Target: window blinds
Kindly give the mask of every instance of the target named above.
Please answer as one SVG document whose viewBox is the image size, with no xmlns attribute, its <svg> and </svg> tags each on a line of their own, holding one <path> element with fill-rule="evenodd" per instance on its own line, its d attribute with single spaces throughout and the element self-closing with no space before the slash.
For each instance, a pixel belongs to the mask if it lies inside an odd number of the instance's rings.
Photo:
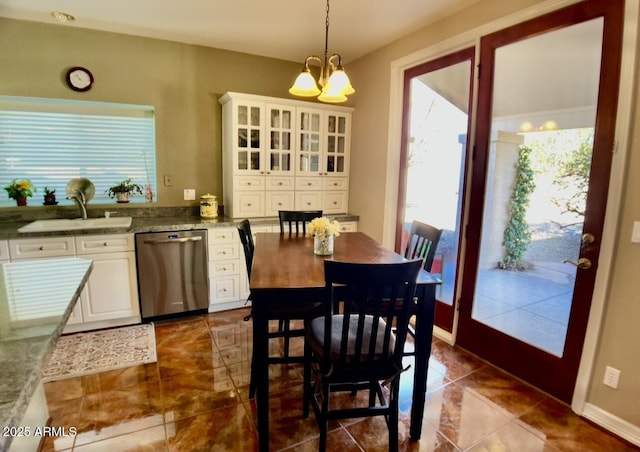
<svg viewBox="0 0 640 452">
<path fill-rule="evenodd" d="M 35 101 L 31 99 L 9 98 L 0 98 L 0 186 L 4 187 L 14 179 L 29 179 L 37 190 L 33 198 L 40 200 L 46 186 L 57 191 L 59 202 L 73 204 L 65 199 L 65 188 L 70 179 L 80 177 L 89 178 L 96 186 L 94 202 L 108 202 L 105 190 L 127 178 L 143 186 L 149 184 L 156 194 L 155 134 L 154 111 L 152 107 L 115 104 L 46 100 Z M 12 200 L 3 195 L 0 199 L 0 205 L 15 205 Z M 145 202 L 145 197 L 132 197 L 132 202 Z"/>
</svg>

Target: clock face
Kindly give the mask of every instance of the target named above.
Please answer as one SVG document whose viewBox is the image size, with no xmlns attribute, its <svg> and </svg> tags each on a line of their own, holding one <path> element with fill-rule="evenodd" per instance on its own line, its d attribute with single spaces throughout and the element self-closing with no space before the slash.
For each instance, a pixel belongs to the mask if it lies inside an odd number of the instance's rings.
<svg viewBox="0 0 640 452">
<path fill-rule="evenodd" d="M 91 72 L 87 69 L 80 67 L 75 67 L 68 70 L 66 78 L 68 86 L 73 90 L 82 92 L 87 91 L 91 88 L 94 80 Z"/>
</svg>

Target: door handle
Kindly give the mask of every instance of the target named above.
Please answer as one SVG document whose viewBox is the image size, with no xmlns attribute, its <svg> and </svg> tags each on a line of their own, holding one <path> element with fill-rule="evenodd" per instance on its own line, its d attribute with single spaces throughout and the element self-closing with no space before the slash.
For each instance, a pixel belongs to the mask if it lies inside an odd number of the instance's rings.
<svg viewBox="0 0 640 452">
<path fill-rule="evenodd" d="M 595 237 L 593 234 L 589 233 L 584 233 L 581 238 L 582 244 L 584 245 L 588 245 L 594 242 L 595 241 Z"/>
<path fill-rule="evenodd" d="M 564 263 L 569 263 L 581 269 L 587 269 L 591 268 L 592 264 L 591 260 L 587 258 L 581 258 L 576 262 L 569 260 L 564 260 Z"/>
<path fill-rule="evenodd" d="M 151 240 L 144 240 L 145 245 L 146 244 L 157 244 L 178 243 L 182 243 L 202 240 L 202 236 L 193 236 L 191 237 L 186 237 L 169 239 Z"/>
</svg>

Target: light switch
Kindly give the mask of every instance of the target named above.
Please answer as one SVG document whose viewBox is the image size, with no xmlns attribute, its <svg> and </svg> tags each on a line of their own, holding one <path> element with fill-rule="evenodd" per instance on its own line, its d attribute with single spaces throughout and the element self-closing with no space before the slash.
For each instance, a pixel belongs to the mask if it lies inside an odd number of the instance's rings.
<svg viewBox="0 0 640 452">
<path fill-rule="evenodd" d="M 640 243 L 640 221 L 635 221 L 634 224 L 631 241 L 633 242 L 631 243 Z"/>
<path fill-rule="evenodd" d="M 185 189 L 184 192 L 184 200 L 195 200 L 195 189 Z"/>
</svg>

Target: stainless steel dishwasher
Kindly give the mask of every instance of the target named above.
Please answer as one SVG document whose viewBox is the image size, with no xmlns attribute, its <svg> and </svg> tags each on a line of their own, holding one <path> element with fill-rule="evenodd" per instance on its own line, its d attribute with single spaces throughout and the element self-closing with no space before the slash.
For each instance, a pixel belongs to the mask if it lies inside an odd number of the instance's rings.
<svg viewBox="0 0 640 452">
<path fill-rule="evenodd" d="M 208 306 L 207 230 L 189 230 L 187 231 L 177 231 L 137 233 L 135 237 L 136 246 L 137 268 L 141 313 L 142 318 L 146 319 L 174 314 L 206 310 Z"/>
</svg>

